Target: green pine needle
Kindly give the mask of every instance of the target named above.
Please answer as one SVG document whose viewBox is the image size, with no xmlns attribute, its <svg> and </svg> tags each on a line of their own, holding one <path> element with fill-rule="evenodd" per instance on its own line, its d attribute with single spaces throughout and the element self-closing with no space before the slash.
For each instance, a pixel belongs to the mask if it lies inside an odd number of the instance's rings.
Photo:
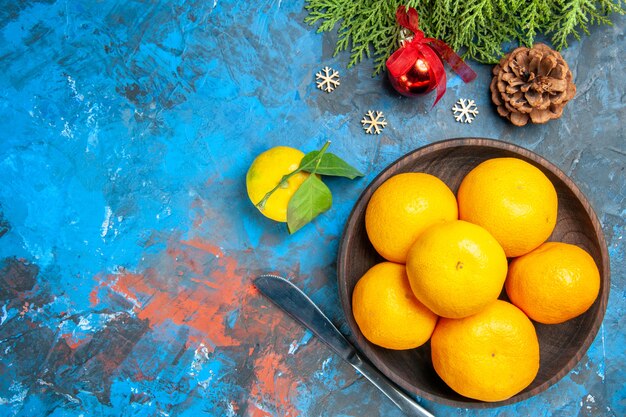
<svg viewBox="0 0 626 417">
<path fill-rule="evenodd" d="M 464 50 L 464 58 L 470 58 L 482 63 L 497 63 L 503 54 L 502 44 L 513 41 L 529 46 L 533 44 L 537 35 L 542 34 L 549 37 L 557 51 L 567 46 L 567 41 L 573 37 L 579 40 L 582 33 L 589 34 L 589 26 L 595 24 L 611 24 L 610 14 L 626 14 L 623 0 L 410 0 L 307 0 L 305 7 L 308 12 L 305 22 L 311 25 L 318 25 L 318 32 L 328 32 L 338 27 L 338 38 L 334 54 L 350 50 L 349 68 L 367 58 L 374 58 L 376 75 L 384 70 L 386 60 L 398 46 L 399 28 L 395 21 L 395 11 L 400 4 L 418 9 L 421 28 L 427 36 L 444 40 L 456 51 Z"/>
</svg>

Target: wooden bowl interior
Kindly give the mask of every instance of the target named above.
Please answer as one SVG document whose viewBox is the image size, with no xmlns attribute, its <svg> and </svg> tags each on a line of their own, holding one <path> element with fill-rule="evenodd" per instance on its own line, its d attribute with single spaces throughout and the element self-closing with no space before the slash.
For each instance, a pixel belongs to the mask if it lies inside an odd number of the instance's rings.
<svg viewBox="0 0 626 417">
<path fill-rule="evenodd" d="M 525 149 L 504 142 L 486 139 L 455 139 L 433 144 L 415 151 L 399 159 L 382 172 L 364 191 L 358 200 L 347 222 L 339 250 L 338 263 L 339 292 L 343 308 L 356 345 L 383 373 L 408 391 L 422 397 L 442 403 L 462 407 L 493 407 L 520 401 L 543 391 L 570 371 L 583 356 L 597 333 L 606 309 L 609 286 L 609 267 L 607 251 L 600 225 L 588 201 L 571 180 L 555 166 L 539 156 Z M 364 218 L 366 206 L 373 192 L 387 179 L 396 174 L 406 172 L 425 172 L 435 175 L 445 182 L 455 194 L 464 176 L 482 161 L 498 157 L 516 157 L 527 161 L 541 169 L 553 183 L 557 191 L 559 203 L 557 224 L 549 240 L 575 244 L 587 250 L 596 261 L 602 278 L 600 294 L 593 305 L 585 314 L 559 325 L 544 325 L 535 323 L 540 345 L 540 369 L 538 375 L 529 387 L 508 400 L 496 403 L 486 403 L 466 398 L 454 392 L 440 379 L 434 370 L 430 356 L 430 342 L 417 349 L 402 351 L 389 350 L 372 344 L 361 334 L 352 314 L 351 299 L 354 286 L 359 279 L 369 268 L 384 260 L 374 249 L 367 237 Z M 503 289 L 502 299 L 507 299 Z"/>
</svg>

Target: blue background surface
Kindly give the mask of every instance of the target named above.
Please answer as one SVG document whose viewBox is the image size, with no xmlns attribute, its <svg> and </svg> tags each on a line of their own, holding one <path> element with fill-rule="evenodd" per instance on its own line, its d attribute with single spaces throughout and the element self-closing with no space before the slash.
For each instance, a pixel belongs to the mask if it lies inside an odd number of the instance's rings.
<svg viewBox="0 0 626 417">
<path fill-rule="evenodd" d="M 574 179 L 592 203 L 602 223 L 611 259 L 611 289 L 605 321 L 587 354 L 573 371 L 544 393 L 520 403 L 492 410 L 460 410 L 423 400 L 423 405 L 438 416 L 626 416 L 625 266 L 624 262 L 626 75 L 621 56 L 626 50 L 625 17 L 615 17 L 615 26 L 593 27 L 591 34 L 562 52 L 571 66 L 579 92 L 560 118 L 545 125 L 516 128 L 498 116 L 489 96 L 490 67 L 471 63 L 479 77 L 467 86 L 449 72 L 448 91 L 437 107 L 430 109 L 434 96 L 413 100 L 398 96 L 382 77 L 371 78 L 372 62 L 346 70 L 347 54 L 333 57 L 334 35 L 320 35 L 304 24 L 303 1 L 281 2 L 103 0 L 95 2 L 41 0 L 37 1 L 3 1 L 0 11 L 0 247 L 0 416 L 107 416 L 401 416 L 390 402 L 306 331 L 288 319 L 252 288 L 249 280 L 260 272 L 280 272 L 302 287 L 343 330 L 348 333 L 338 299 L 335 266 L 338 242 L 346 219 L 361 191 L 385 166 L 408 151 L 442 139 L 466 136 L 498 138 L 529 148 L 553 162 Z M 262 217 L 246 198 L 245 172 L 256 155 L 272 146 L 287 145 L 311 152 L 330 139 L 334 151 L 367 175 L 361 180 L 328 179 L 334 198 L 333 209 L 290 237 L 283 226 Z M 450 109 L 459 98 L 475 99 L 481 113 L 472 125 L 456 123 Z M 342 85 L 330 95 L 315 89 L 315 73 L 327 65 L 340 71 Z M 380 136 L 365 135 L 359 122 L 367 110 L 383 110 L 389 125 Z"/>
</svg>

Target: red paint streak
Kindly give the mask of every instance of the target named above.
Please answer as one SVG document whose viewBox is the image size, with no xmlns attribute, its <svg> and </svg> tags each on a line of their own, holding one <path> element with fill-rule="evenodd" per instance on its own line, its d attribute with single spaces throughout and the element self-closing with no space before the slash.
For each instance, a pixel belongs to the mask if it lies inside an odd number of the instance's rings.
<svg viewBox="0 0 626 417">
<path fill-rule="evenodd" d="M 138 365 L 134 367 L 133 381 L 153 381 L 156 377 L 152 375 L 148 375 L 141 370 L 141 367 L 142 366 Z"/>
<path fill-rule="evenodd" d="M 111 283 L 110 288 L 114 291 L 122 295 L 136 307 L 141 307 L 141 303 L 136 296 L 137 291 L 146 295 L 155 290 L 146 284 L 147 283 L 154 271 L 149 269 L 145 274 L 133 274 L 124 272 L 120 275 Z"/>
<path fill-rule="evenodd" d="M 248 401 L 247 412 L 247 416 L 250 417 L 273 417 L 273 415 L 272 414 L 261 409 L 256 405 Z"/>
<path fill-rule="evenodd" d="M 74 350 L 92 339 L 92 336 L 90 335 L 85 336 L 80 339 L 75 338 L 74 334 L 68 333 L 63 333 L 65 334 L 61 334 L 61 338 L 63 338 L 70 349 Z"/>
<path fill-rule="evenodd" d="M 104 289 L 111 289 L 123 296 L 129 301 L 136 305 L 138 302 L 133 293 L 125 292 L 123 287 L 118 286 L 119 277 L 123 276 L 130 275 L 136 278 L 137 282 L 141 282 L 143 280 L 143 276 L 139 274 L 128 274 L 125 270 L 121 269 L 117 274 L 105 275 L 101 274 L 96 276 L 96 279 L 100 282 L 92 290 L 89 295 L 89 299 L 92 306 L 95 306 L 100 303 L 100 292 Z"/>
<path fill-rule="evenodd" d="M 101 277 L 100 280 L 100 284 L 94 287 L 90 293 L 89 298 L 89 300 L 92 306 L 96 306 L 100 301 L 98 294 L 100 290 L 103 286 L 104 285 Z"/>
<path fill-rule="evenodd" d="M 250 398 L 248 402 L 248 408 L 252 417 L 262 417 L 269 415 L 266 411 L 259 408 L 256 404 L 270 404 L 276 411 L 277 415 L 288 417 L 297 417 L 299 413 L 290 400 L 298 396 L 296 381 L 285 364 L 282 356 L 274 352 L 269 351 L 255 359 L 254 366 L 254 372 L 256 381 L 251 388 L 250 393 Z"/>
<path fill-rule="evenodd" d="M 124 271 L 101 277 L 101 284 L 95 288 L 90 298 L 96 302 L 104 289 L 123 297 L 134 305 L 134 311 L 139 319 L 148 319 L 153 330 L 167 323 L 190 328 L 188 343 L 190 348 L 203 342 L 211 352 L 218 347 L 234 347 L 247 352 L 250 358 L 255 358 L 254 367 L 255 378 L 251 381 L 247 412 L 251 417 L 263 417 L 276 415 L 295 417 L 300 414 L 290 400 L 298 397 L 297 387 L 300 380 L 291 373 L 280 353 L 273 352 L 267 342 L 269 335 L 287 333 L 299 338 L 304 330 L 291 320 L 285 320 L 285 315 L 267 301 L 263 301 L 255 287 L 251 284 L 247 269 L 240 267 L 236 259 L 225 254 L 219 247 L 198 238 L 170 244 L 163 254 L 154 258 L 152 266 L 139 273 Z M 257 343 L 264 343 L 267 347 L 260 351 L 252 347 Z M 233 326 L 233 311 L 238 315 Z M 145 376 L 135 375 L 140 380 Z"/>
<path fill-rule="evenodd" d="M 219 285 L 215 283 L 210 282 L 203 280 L 197 279 L 193 279 L 192 277 L 191 281 L 199 283 L 213 289 L 219 289 Z"/>
<path fill-rule="evenodd" d="M 134 310 L 140 319 L 149 319 L 152 328 L 168 321 L 197 330 L 190 333 L 190 342 L 195 343 L 205 342 L 211 351 L 214 347 L 239 346 L 244 341 L 249 340 L 246 329 L 230 329 L 227 324 L 229 315 L 235 310 L 246 305 L 244 300 L 251 296 L 256 296 L 256 291 L 248 279 L 239 272 L 237 262 L 232 258 L 228 257 L 216 246 L 198 239 L 193 239 L 167 248 L 167 257 L 161 261 L 167 267 L 149 268 L 142 274 L 129 273 L 124 271 L 104 277 L 103 282 L 114 292 L 121 295 L 135 306 Z M 176 272 L 182 267 L 188 272 L 182 277 Z M 92 300 L 97 300 L 98 286 L 91 295 Z"/>
<path fill-rule="evenodd" d="M 183 244 L 203 251 L 204 252 L 211 254 L 217 257 L 224 257 L 223 253 L 219 247 L 203 241 L 197 238 L 186 241 L 182 241 Z"/>
<path fill-rule="evenodd" d="M 239 410 L 239 407 L 237 403 L 236 402 L 231 400 L 230 403 L 231 406 L 233 411 L 235 412 L 235 414 L 236 416 Z"/>
</svg>

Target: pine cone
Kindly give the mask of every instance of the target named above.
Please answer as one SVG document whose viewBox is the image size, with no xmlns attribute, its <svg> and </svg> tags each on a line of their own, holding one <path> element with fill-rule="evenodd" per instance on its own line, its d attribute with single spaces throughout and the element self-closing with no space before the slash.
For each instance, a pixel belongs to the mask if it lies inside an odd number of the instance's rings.
<svg viewBox="0 0 626 417">
<path fill-rule="evenodd" d="M 572 74 L 567 64 L 561 55 L 544 44 L 538 43 L 531 48 L 520 47 L 503 57 L 493 70 L 494 75 L 490 87 L 493 101 L 497 106 L 497 110 L 500 115 L 509 119 L 514 125 L 521 126 L 525 125 L 529 120 L 534 123 L 543 123 L 560 117 L 566 103 L 574 97 L 576 88 L 572 80 Z"/>
</svg>

